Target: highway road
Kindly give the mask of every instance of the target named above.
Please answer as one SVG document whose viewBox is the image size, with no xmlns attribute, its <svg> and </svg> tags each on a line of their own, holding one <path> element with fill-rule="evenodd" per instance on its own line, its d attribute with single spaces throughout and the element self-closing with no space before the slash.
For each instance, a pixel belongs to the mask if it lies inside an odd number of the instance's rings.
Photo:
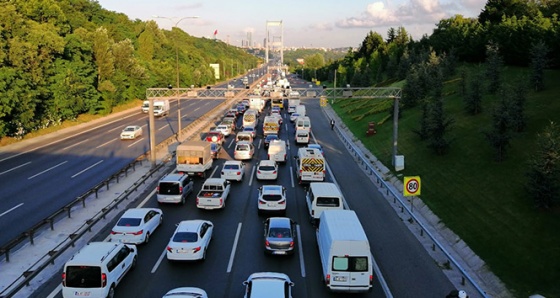
<svg viewBox="0 0 560 298">
<path fill-rule="evenodd" d="M 304 186 L 296 184 L 294 174 L 294 157 L 298 149 L 293 140 L 294 128 L 284 113 L 284 126 L 280 136 L 289 142 L 288 162 L 280 166 L 279 177 L 276 182 L 260 182 L 253 177 L 258 160 L 267 158 L 261 135 L 255 140 L 256 154 L 252 160 L 246 162 L 245 176 L 242 182 L 232 182 L 233 188 L 224 210 L 209 211 L 197 209 L 195 205 L 195 195 L 202 185 L 203 179 L 195 179 L 195 194 L 190 195 L 185 205 L 158 205 L 154 193 L 149 197 L 145 206 L 162 208 L 164 215 L 164 223 L 150 239 L 150 243 L 139 246 L 139 260 L 136 269 L 128 274 L 116 290 L 116 297 L 160 297 L 174 287 L 193 286 L 205 289 L 211 297 L 243 297 L 244 289 L 242 283 L 251 273 L 261 271 L 274 271 L 287 273 L 294 282 L 293 297 L 349 297 L 344 294 L 329 293 L 321 280 L 321 270 L 314 229 L 310 224 L 304 197 Z M 453 287 L 442 271 L 406 227 L 369 179 L 349 155 L 342 143 L 331 129 L 317 99 L 304 101 L 313 125 L 313 141 L 323 145 L 328 165 L 327 180 L 338 183 L 350 208 L 356 211 L 369 239 L 373 255 L 383 275 L 375 276 L 373 291 L 351 297 L 388 297 L 381 284 L 381 278 L 386 283 L 392 297 L 444 297 Z M 294 256 L 267 256 L 263 254 L 263 220 L 267 217 L 257 215 L 257 189 L 264 184 L 281 184 L 287 188 L 287 215 L 298 223 L 298 244 Z M 214 236 L 204 262 L 168 262 L 165 257 L 165 249 L 177 222 L 188 219 L 205 219 L 214 222 Z M 221 166 L 225 160 L 233 159 L 234 137 L 230 136 L 226 139 L 225 147 L 213 168 L 213 177 L 219 177 Z M 57 286 L 60 282 L 60 276 L 55 276 L 50 283 Z M 97 239 L 107 238 L 109 226 Z"/>
</svg>

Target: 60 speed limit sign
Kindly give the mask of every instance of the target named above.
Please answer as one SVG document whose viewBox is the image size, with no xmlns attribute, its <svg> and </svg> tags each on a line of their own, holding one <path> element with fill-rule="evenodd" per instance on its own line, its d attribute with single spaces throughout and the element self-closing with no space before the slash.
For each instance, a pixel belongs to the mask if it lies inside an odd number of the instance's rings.
<svg viewBox="0 0 560 298">
<path fill-rule="evenodd" d="M 409 177 L 404 177 L 403 194 L 405 196 L 416 196 L 420 195 L 421 189 L 421 181 L 419 176 L 407 176 Z"/>
</svg>

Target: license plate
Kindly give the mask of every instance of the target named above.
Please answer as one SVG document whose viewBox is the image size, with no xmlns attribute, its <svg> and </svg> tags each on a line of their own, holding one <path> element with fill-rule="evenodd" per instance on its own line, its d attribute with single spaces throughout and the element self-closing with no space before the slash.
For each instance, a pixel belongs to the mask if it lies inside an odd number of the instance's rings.
<svg viewBox="0 0 560 298">
<path fill-rule="evenodd" d="M 83 297 L 89 297 L 91 294 L 91 292 L 74 292 L 74 296 Z"/>
<path fill-rule="evenodd" d="M 267 203 L 267 206 L 270 207 L 276 207 L 276 204 L 274 203 Z"/>
<path fill-rule="evenodd" d="M 287 253 L 284 251 L 274 251 L 274 254 L 283 255 Z"/>
<path fill-rule="evenodd" d="M 346 276 L 334 276 L 333 280 L 335 281 L 342 282 L 346 282 L 347 280 Z"/>
</svg>

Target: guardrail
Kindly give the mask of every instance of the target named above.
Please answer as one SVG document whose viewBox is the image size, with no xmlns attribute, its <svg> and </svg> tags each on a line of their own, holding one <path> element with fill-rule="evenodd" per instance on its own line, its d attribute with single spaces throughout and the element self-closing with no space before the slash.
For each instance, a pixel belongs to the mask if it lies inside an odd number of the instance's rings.
<svg viewBox="0 0 560 298">
<path fill-rule="evenodd" d="M 398 201 L 401 207 L 401 211 L 405 210 L 408 214 L 420 227 L 422 237 L 425 233 L 429 237 L 432 242 L 432 250 L 435 251 L 436 247 L 445 255 L 449 262 L 453 264 L 458 269 L 462 276 L 461 284 L 465 286 L 465 278 L 471 284 L 482 297 L 486 298 L 490 297 L 486 293 L 456 260 L 447 251 L 428 229 L 416 216 L 404 201 L 401 194 L 379 174 L 377 170 L 373 168 L 368 159 L 360 149 L 358 149 L 348 135 L 339 127 L 335 125 L 335 132 L 340 136 L 348 150 L 354 155 L 354 157 L 359 159 L 360 163 L 369 174 L 370 175 L 374 175 L 376 178 L 377 185 L 386 189 L 386 195 L 392 195 L 395 204 Z M 324 113 L 332 119 L 331 115 L 323 109 Z"/>
</svg>

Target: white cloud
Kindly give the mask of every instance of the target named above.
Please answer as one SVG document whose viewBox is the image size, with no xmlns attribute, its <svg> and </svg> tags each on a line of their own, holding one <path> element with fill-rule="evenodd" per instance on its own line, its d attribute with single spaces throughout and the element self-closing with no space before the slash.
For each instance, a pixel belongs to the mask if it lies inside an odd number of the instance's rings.
<svg viewBox="0 0 560 298">
<path fill-rule="evenodd" d="M 332 24 L 324 22 L 320 23 L 317 23 L 310 26 L 309 27 L 310 29 L 324 31 L 332 31 L 333 29 L 333 28 Z"/>
</svg>

